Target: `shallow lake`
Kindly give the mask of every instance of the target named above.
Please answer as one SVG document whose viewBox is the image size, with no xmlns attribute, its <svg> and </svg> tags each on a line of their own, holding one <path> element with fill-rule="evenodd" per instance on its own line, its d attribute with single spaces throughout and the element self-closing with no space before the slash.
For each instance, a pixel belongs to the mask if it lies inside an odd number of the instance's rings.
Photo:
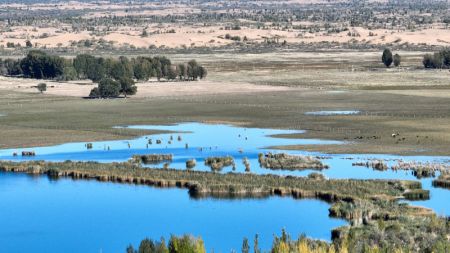
<svg viewBox="0 0 450 253">
<path fill-rule="evenodd" d="M 360 112 L 361 111 L 351 110 L 340 110 L 342 111 L 336 110 L 338 111 L 319 111 L 305 112 L 305 115 L 325 116 L 340 115 L 350 115 L 359 114 Z"/>
<path fill-rule="evenodd" d="M 269 248 L 274 234 L 280 234 L 284 227 L 290 234 L 296 236 L 304 233 L 315 238 L 329 240 L 331 236 L 331 229 L 346 224 L 341 220 L 328 218 L 328 204 L 317 200 L 296 200 L 292 198 L 272 197 L 264 199 L 247 199 L 243 200 L 191 199 L 186 189 L 160 189 L 151 187 L 109 183 L 99 183 L 95 181 L 75 181 L 70 179 L 50 180 L 45 176 L 34 177 L 22 174 L 10 174 L 0 173 L 0 238 L 1 252 L 81 252 L 85 253 L 110 252 L 125 252 L 126 246 L 130 244 L 138 245 L 139 241 L 147 237 L 158 239 L 163 235 L 167 240 L 171 234 L 181 235 L 186 233 L 203 237 L 209 253 L 213 247 L 215 252 L 230 252 L 231 248 L 239 252 L 243 237 L 248 237 L 251 243 L 255 234 L 259 234 L 259 241 L 262 248 Z"/>
<path fill-rule="evenodd" d="M 71 247 L 76 244 L 86 252 L 98 252 L 100 248 L 105 252 L 120 251 L 129 243 L 136 243 L 146 236 L 158 239 L 161 235 L 167 237 L 171 232 L 176 234 L 189 233 L 202 236 L 207 244 L 225 252 L 232 248 L 239 250 L 243 236 L 253 237 L 255 233 L 261 234 L 261 245 L 269 247 L 274 233 L 279 233 L 284 226 L 293 236 L 302 233 L 315 238 L 330 239 L 330 229 L 344 222 L 328 218 L 327 204 L 316 200 L 295 200 L 288 198 L 276 198 L 249 200 L 216 200 L 212 199 L 194 200 L 190 199 L 186 190 L 173 189 L 165 190 L 142 186 L 121 185 L 106 183 L 74 181 L 70 180 L 49 181 L 46 177 L 33 178 L 19 175 L 0 175 L 0 196 L 2 200 L 0 207 L 0 224 L 11 224 L 0 228 L 1 235 L 10 234 L 11 239 L 0 243 L 13 246 L 20 244 L 19 237 L 30 236 L 30 240 L 49 240 L 53 237 L 62 242 L 60 247 Z M 249 158 L 252 173 L 305 176 L 314 171 L 310 170 L 299 171 L 271 170 L 260 168 L 258 162 L 258 153 L 283 151 L 271 150 L 266 147 L 299 144 L 346 144 L 342 142 L 307 139 L 291 139 L 277 138 L 272 135 L 302 133 L 301 131 L 233 127 L 229 125 L 214 125 L 195 123 L 184 123 L 179 125 L 157 126 L 126 126 L 135 129 L 151 129 L 169 131 L 173 133 L 144 136 L 130 140 L 94 142 L 92 149 L 86 149 L 86 143 L 70 143 L 46 147 L 0 150 L 0 160 L 88 161 L 108 162 L 129 160 L 133 154 L 174 154 L 170 168 L 185 169 L 186 160 L 194 158 L 198 161 L 195 170 L 211 170 L 202 163 L 206 157 L 231 155 L 236 160 L 236 172 L 244 172 L 243 157 Z M 388 160 L 391 165 L 395 160 L 449 163 L 450 157 L 374 155 L 334 155 L 297 151 L 284 151 L 293 154 L 320 156 L 330 168 L 320 172 L 329 178 L 375 179 L 399 179 L 418 180 L 408 171 L 377 171 L 370 168 L 351 166 L 355 162 L 376 158 Z M 411 204 L 433 208 L 438 214 L 450 216 L 450 190 L 431 187 L 431 179 L 422 179 L 423 188 L 431 190 L 431 199 L 426 201 L 416 201 Z M 36 157 L 21 157 L 21 151 L 35 151 Z M 64 233 L 69 233 L 67 238 L 77 238 L 68 242 Z M 15 231 L 3 231 L 5 227 L 15 229 Z M 233 168 L 227 167 L 222 172 L 230 172 Z M 156 144 L 156 140 L 161 140 L 161 144 Z M 161 167 L 161 164 L 148 166 Z"/>
</svg>

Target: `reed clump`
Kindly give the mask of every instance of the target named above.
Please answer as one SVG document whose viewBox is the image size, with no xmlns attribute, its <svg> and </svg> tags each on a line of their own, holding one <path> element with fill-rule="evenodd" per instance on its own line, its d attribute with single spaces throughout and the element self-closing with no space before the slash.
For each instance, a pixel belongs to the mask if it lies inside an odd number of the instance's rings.
<svg viewBox="0 0 450 253">
<path fill-rule="evenodd" d="M 195 159 L 190 159 L 186 161 L 186 168 L 188 169 L 192 169 L 196 166 L 196 162 L 197 163 Z"/>
<path fill-rule="evenodd" d="M 311 156 L 295 155 L 291 155 L 284 153 L 275 154 L 271 153 L 264 154 L 260 153 L 257 157 L 261 167 L 274 170 L 298 170 L 313 169 L 318 170 L 327 169 L 329 165 L 326 165 L 316 158 Z"/>
<path fill-rule="evenodd" d="M 441 174 L 437 179 L 433 180 L 433 186 L 435 187 L 439 187 L 443 188 L 450 189 L 450 174 Z"/>
<path fill-rule="evenodd" d="M 363 162 L 358 162 L 352 163 L 352 166 L 361 166 L 374 169 L 374 170 L 385 171 L 389 169 L 388 165 L 381 160 L 375 160 L 371 161 Z"/>
<path fill-rule="evenodd" d="M 324 180 L 326 179 L 324 175 L 321 173 L 314 172 L 307 175 L 309 176 L 306 176 L 310 179 L 319 180 Z"/>
<path fill-rule="evenodd" d="M 235 167 L 235 165 L 234 158 L 230 156 L 226 156 L 222 157 L 209 157 L 205 159 L 205 165 L 209 166 L 210 167 L 212 171 L 220 171 L 225 167 L 231 166 Z"/>
<path fill-rule="evenodd" d="M 133 155 L 131 161 L 135 163 L 152 164 L 157 164 L 162 162 L 167 161 L 171 162 L 173 158 L 173 155 L 171 154 L 149 154 L 145 155 Z"/>
<path fill-rule="evenodd" d="M 249 161 L 247 157 L 244 157 L 243 159 L 243 163 L 245 167 L 245 172 L 250 172 L 251 170 L 251 166 Z"/>
<path fill-rule="evenodd" d="M 234 192 L 245 193 L 252 193 L 257 192 L 272 195 L 292 196 L 298 198 L 310 197 L 331 201 L 346 199 L 348 200 L 360 198 L 378 198 L 393 199 L 402 198 L 408 190 L 421 189 L 421 183 L 416 181 L 396 180 L 356 180 L 344 179 L 312 180 L 305 177 L 266 175 L 259 175 L 248 173 L 228 173 L 224 174 L 207 172 L 169 169 L 165 170 L 144 168 L 138 164 L 129 162 L 119 163 L 73 162 L 46 162 L 38 161 L 16 162 L 0 161 L 0 171 L 11 172 L 19 172 L 33 174 L 46 174 L 50 171 L 54 171 L 59 176 L 65 176 L 75 178 L 97 179 L 101 181 L 124 182 L 151 185 L 181 185 L 191 189 L 195 184 L 201 193 L 216 192 L 227 193 L 231 188 Z M 193 189 L 192 193 L 197 192 Z"/>
</svg>

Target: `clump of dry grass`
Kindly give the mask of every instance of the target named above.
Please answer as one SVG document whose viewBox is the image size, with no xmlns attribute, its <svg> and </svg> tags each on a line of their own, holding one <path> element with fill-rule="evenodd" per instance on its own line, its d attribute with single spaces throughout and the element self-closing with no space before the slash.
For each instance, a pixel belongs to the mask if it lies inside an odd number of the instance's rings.
<svg viewBox="0 0 450 253">
<path fill-rule="evenodd" d="M 386 164 L 381 160 L 373 160 L 375 161 L 359 162 L 352 163 L 352 166 L 364 166 L 368 168 L 372 168 L 375 170 L 384 171 L 388 169 L 388 165 Z"/>
<path fill-rule="evenodd" d="M 209 157 L 205 159 L 205 165 L 209 166 L 210 167 L 212 171 L 221 171 L 224 167 L 233 166 L 234 169 L 235 167 L 235 165 L 234 158 L 230 156 L 226 156 L 224 157 Z"/>
<path fill-rule="evenodd" d="M 186 161 L 186 167 L 187 169 L 191 169 L 195 167 L 196 165 L 196 160 L 194 159 L 190 159 Z"/>
<path fill-rule="evenodd" d="M 433 180 L 433 186 L 435 187 L 439 187 L 443 188 L 450 189 L 450 173 L 447 172 L 447 174 L 445 173 L 441 174 L 437 179 Z"/>
<path fill-rule="evenodd" d="M 251 170 L 251 166 L 249 161 L 247 157 L 244 157 L 243 159 L 243 163 L 245 167 L 245 172 L 250 172 Z"/>
</svg>

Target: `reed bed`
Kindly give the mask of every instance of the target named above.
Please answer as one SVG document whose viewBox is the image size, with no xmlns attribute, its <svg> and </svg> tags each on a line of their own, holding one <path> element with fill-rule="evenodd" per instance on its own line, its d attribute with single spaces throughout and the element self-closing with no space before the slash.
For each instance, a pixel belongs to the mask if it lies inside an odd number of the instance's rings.
<svg viewBox="0 0 450 253">
<path fill-rule="evenodd" d="M 333 179 L 323 180 L 313 180 L 303 177 L 268 175 L 258 175 L 247 173 L 229 173 L 225 174 L 197 171 L 186 171 L 171 169 L 164 170 L 145 168 L 133 163 L 111 163 L 107 164 L 92 162 L 57 162 L 59 163 L 36 161 L 22 162 L 18 163 L 14 162 L 2 161 L 0 165 L 0 170 L 8 172 L 19 172 L 33 174 L 50 174 L 57 177 L 70 177 L 76 179 L 95 179 L 101 181 L 107 181 L 123 183 L 131 183 L 161 186 L 177 186 L 189 188 L 193 194 L 206 195 L 212 193 L 216 194 L 220 193 L 234 195 L 258 194 L 292 196 L 297 198 L 308 197 L 317 198 L 329 201 L 334 201 L 344 199 L 350 200 L 360 198 L 384 198 L 391 199 L 402 198 L 410 190 L 421 189 L 421 183 L 412 181 L 388 180 L 337 180 Z"/>
<path fill-rule="evenodd" d="M 265 154 L 259 153 L 258 158 L 261 167 L 274 170 L 298 170 L 313 169 L 318 170 L 327 169 L 328 165 L 323 164 L 320 160 L 314 157 L 310 156 L 295 155 L 291 155 L 284 153 L 275 154 L 271 153 Z"/>
<path fill-rule="evenodd" d="M 374 170 L 387 171 L 385 170 L 401 171 L 399 170 L 408 171 L 412 171 L 413 175 L 419 179 L 421 178 L 434 177 L 436 176 L 436 172 L 446 173 L 450 173 L 450 166 L 446 164 L 436 163 L 432 163 L 428 162 L 424 163 L 415 161 L 405 162 L 401 160 L 397 160 L 397 164 L 390 166 L 386 164 L 383 160 L 372 160 L 365 162 L 356 162 L 351 164 L 354 166 L 361 166 L 374 169 Z"/>
<path fill-rule="evenodd" d="M 387 164 L 386 164 L 381 160 L 374 160 L 376 161 L 358 162 L 352 163 L 352 166 L 361 166 L 374 169 L 374 170 L 385 171 L 389 168 Z"/>
<path fill-rule="evenodd" d="M 438 187 L 443 188 L 450 189 L 450 174 L 441 174 L 437 179 L 433 180 L 433 185 L 434 187 Z"/>
</svg>

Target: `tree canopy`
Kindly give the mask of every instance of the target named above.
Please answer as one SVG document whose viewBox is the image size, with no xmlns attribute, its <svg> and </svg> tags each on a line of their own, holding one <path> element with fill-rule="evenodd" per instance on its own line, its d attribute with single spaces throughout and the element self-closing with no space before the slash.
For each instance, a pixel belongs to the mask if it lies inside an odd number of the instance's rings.
<svg viewBox="0 0 450 253">
<path fill-rule="evenodd" d="M 393 61 L 393 57 L 392 53 L 390 49 L 385 49 L 383 52 L 382 57 L 382 61 L 386 67 L 390 67 Z"/>
<path fill-rule="evenodd" d="M 165 57 L 146 57 L 128 58 L 124 56 L 113 58 L 96 57 L 88 54 L 82 54 L 78 55 L 73 59 L 67 59 L 54 55 L 50 55 L 42 51 L 34 50 L 30 50 L 25 58 L 17 60 L 9 59 L 0 62 L 0 66 L 3 74 L 19 76 L 21 75 L 28 78 L 43 79 L 55 79 L 66 80 L 89 79 L 97 83 L 103 79 L 108 78 L 119 81 L 123 78 L 142 81 L 146 81 L 152 78 L 157 78 L 160 82 L 162 79 L 169 80 L 176 80 L 177 78 L 181 81 L 202 79 L 206 77 L 207 73 L 206 69 L 194 60 L 189 61 L 187 64 L 172 64 L 171 60 Z"/>
</svg>

